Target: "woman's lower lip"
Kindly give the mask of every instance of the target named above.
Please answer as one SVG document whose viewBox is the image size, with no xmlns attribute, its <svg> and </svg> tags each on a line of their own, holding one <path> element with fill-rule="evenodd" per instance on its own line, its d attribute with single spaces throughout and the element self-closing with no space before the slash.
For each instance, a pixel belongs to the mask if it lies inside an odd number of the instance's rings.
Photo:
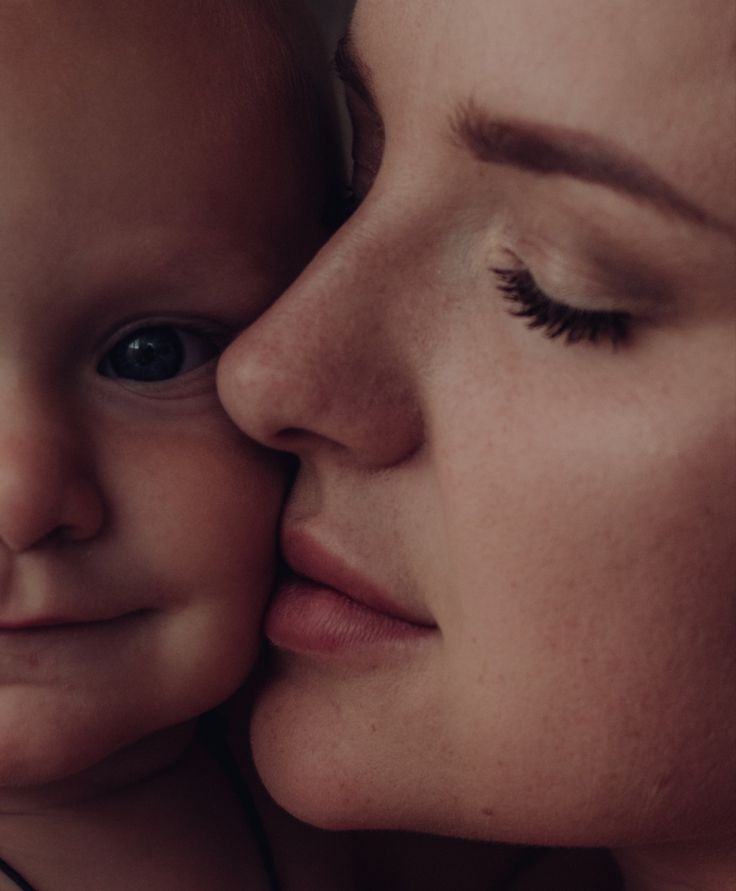
<svg viewBox="0 0 736 891">
<path fill-rule="evenodd" d="M 436 633 L 436 628 L 409 622 L 370 608 L 334 589 L 299 577 L 292 577 L 282 582 L 277 589 L 266 617 L 265 628 L 266 636 L 276 647 L 299 653 L 320 655 L 340 655 L 384 647 L 394 647 L 422 641 Z"/>
</svg>

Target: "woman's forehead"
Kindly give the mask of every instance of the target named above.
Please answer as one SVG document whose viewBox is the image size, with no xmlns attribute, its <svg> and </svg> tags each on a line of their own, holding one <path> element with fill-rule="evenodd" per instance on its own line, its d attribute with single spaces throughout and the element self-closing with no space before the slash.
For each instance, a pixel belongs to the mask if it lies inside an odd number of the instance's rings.
<svg viewBox="0 0 736 891">
<path fill-rule="evenodd" d="M 618 57 L 645 68 L 652 64 L 659 69 L 667 58 L 673 70 L 684 62 L 715 68 L 726 66 L 732 71 L 736 55 L 736 8 L 729 0 L 620 0 L 614 5 L 606 0 L 480 0 L 410 0 L 397 5 L 388 0 L 358 0 L 353 21 L 353 28 L 368 39 L 382 37 L 383 46 L 401 48 L 408 55 L 418 51 L 425 55 L 429 44 L 435 48 L 438 58 L 451 47 L 461 46 L 470 57 L 452 60 L 461 68 L 469 62 L 476 66 L 478 52 L 490 63 L 498 56 L 503 62 L 523 51 L 535 59 L 544 54 L 550 64 L 586 62 L 592 56 L 606 62 Z"/>
<path fill-rule="evenodd" d="M 458 3 L 412 0 L 398 5 L 385 0 L 359 0 L 352 31 L 354 45 L 370 74 L 383 118 L 390 129 L 392 119 L 426 138 L 429 124 L 436 133 L 443 117 L 451 121 L 459 107 L 473 103 L 494 118 L 522 120 L 548 127 L 565 128 L 600 138 L 645 161 L 667 181 L 677 183 L 688 198 L 707 209 L 708 214 L 736 226 L 732 195 L 736 187 L 734 148 L 736 140 L 736 54 L 733 35 L 736 31 L 736 7 L 727 0 L 710 0 L 705 4 L 682 0 L 655 0 L 651 3 L 623 0 L 614 7 L 602 0 L 471 0 Z"/>
</svg>

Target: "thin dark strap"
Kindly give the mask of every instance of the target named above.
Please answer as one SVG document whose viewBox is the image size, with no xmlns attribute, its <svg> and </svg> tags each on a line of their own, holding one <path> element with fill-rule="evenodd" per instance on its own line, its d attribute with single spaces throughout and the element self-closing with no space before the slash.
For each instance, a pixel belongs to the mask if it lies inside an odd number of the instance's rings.
<svg viewBox="0 0 736 891">
<path fill-rule="evenodd" d="M 280 891 L 281 887 L 270 843 L 248 785 L 244 780 L 239 766 L 231 751 L 226 738 L 226 722 L 223 716 L 215 712 L 209 712 L 201 717 L 199 728 L 203 743 L 216 761 L 229 781 L 246 815 L 252 835 L 260 854 L 262 864 L 267 877 L 270 891 Z"/>
<path fill-rule="evenodd" d="M 15 870 L 0 857 L 0 874 L 4 875 L 17 885 L 17 887 L 23 891 L 36 891 L 36 889 L 28 882 Z"/>
</svg>

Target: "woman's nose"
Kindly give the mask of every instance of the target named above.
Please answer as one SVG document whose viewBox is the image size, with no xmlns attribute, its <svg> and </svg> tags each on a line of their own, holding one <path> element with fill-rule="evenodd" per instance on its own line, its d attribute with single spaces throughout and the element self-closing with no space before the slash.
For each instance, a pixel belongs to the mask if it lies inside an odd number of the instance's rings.
<svg viewBox="0 0 736 891">
<path fill-rule="evenodd" d="M 99 531 L 103 523 L 104 510 L 101 494 L 94 480 L 83 466 L 82 457 L 73 446 L 74 431 L 39 417 L 40 411 L 15 411 L 13 418 L 4 411 L 0 417 L 0 547 L 18 553 L 52 541 L 89 540 Z"/>
<path fill-rule="evenodd" d="M 369 468 L 383 468 L 399 463 L 419 449 L 423 440 L 422 415 L 408 364 L 398 350 L 401 339 L 390 324 L 391 284 L 380 279 L 387 272 L 376 249 L 370 258 L 340 233 L 281 298 L 230 346 L 221 360 L 218 375 L 219 393 L 231 417 L 248 435 L 270 447 L 305 455 L 327 449 Z"/>
</svg>

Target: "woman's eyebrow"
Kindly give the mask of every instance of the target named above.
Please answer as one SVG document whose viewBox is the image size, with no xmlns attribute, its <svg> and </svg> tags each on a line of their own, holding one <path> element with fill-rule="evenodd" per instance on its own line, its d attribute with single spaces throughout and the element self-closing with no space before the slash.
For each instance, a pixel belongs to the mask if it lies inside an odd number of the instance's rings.
<svg viewBox="0 0 736 891">
<path fill-rule="evenodd" d="M 465 146 L 475 158 L 488 163 L 509 165 L 541 174 L 559 174 L 602 185 L 644 201 L 666 212 L 729 235 L 732 239 L 736 237 L 734 226 L 702 208 L 678 191 L 646 163 L 603 139 L 581 131 L 524 121 L 494 118 L 472 101 L 460 105 L 450 119 L 450 130 L 453 140 Z M 334 66 L 338 76 L 356 92 L 371 111 L 380 117 L 370 70 L 358 54 L 350 27 L 339 43 L 334 60 Z"/>
<path fill-rule="evenodd" d="M 544 175 L 561 174 L 587 182 L 603 185 L 649 203 L 660 209 L 701 225 L 734 234 L 733 227 L 699 206 L 683 195 L 640 159 L 602 139 L 581 131 L 511 119 L 494 118 L 472 102 L 459 107 L 451 122 L 452 137 L 463 145 L 480 161 L 512 166 Z"/>
</svg>

